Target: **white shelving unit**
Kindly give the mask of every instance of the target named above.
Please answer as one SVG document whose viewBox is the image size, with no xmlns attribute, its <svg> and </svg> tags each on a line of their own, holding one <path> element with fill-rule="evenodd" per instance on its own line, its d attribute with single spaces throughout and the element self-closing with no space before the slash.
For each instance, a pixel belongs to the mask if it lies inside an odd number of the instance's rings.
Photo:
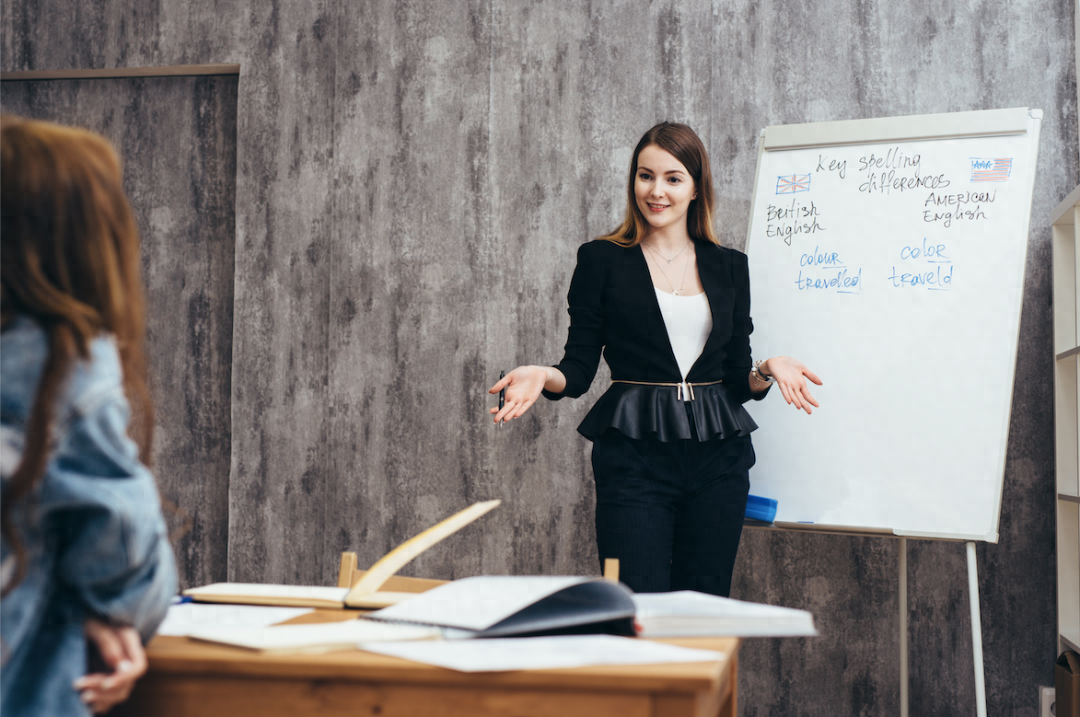
<svg viewBox="0 0 1080 717">
<path fill-rule="evenodd" d="M 1058 600 L 1058 654 L 1066 650 L 1080 651 L 1080 398 L 1077 393 L 1080 386 L 1080 274 L 1080 189 L 1078 186 L 1052 213 L 1055 388 L 1056 477 L 1056 533 Z"/>
</svg>

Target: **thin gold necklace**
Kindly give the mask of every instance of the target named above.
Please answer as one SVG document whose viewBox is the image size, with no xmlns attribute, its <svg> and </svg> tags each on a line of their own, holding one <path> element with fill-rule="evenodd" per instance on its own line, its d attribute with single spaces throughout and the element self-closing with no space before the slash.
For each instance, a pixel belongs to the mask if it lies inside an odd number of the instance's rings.
<svg viewBox="0 0 1080 717">
<path fill-rule="evenodd" d="M 646 244 L 645 245 L 658 256 L 666 261 L 669 265 L 677 258 L 682 254 L 691 243 L 689 238 L 686 243 L 682 249 L 674 256 L 670 259 L 668 259 L 658 252 L 655 248 L 650 245 Z"/>
<path fill-rule="evenodd" d="M 680 283 L 680 287 L 676 289 L 661 265 L 655 259 L 653 260 L 657 267 L 668 282 L 673 295 L 680 296 L 684 288 L 686 274 L 690 259 L 689 256 L 684 263 L 684 269 Z M 645 246 L 651 249 L 647 244 Z"/>
</svg>

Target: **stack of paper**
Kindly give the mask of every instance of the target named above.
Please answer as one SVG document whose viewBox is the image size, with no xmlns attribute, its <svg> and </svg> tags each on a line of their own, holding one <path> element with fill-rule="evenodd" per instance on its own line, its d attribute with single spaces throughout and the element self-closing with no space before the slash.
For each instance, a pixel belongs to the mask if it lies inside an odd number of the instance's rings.
<svg viewBox="0 0 1080 717">
<path fill-rule="evenodd" d="M 738 637 L 816 636 L 812 614 L 803 610 L 746 602 L 690 591 L 678 591 L 669 593 L 640 593 L 633 596 L 637 612 L 636 621 L 642 629 L 641 637 L 729 636 Z"/>
</svg>

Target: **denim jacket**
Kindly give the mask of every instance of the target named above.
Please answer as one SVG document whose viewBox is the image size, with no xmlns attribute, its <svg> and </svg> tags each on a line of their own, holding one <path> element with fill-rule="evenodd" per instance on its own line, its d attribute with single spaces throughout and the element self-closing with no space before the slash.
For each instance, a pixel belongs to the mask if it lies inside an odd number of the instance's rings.
<svg viewBox="0 0 1080 717">
<path fill-rule="evenodd" d="M 123 392 L 119 356 L 113 340 L 102 336 L 92 342 L 90 361 L 77 361 L 61 392 L 54 414 L 52 452 L 44 474 L 30 495 L 18 503 L 12 513 L 13 524 L 25 547 L 28 573 L 0 603 L 0 711 L 4 717 L 90 715 L 71 683 L 88 671 L 84 620 L 93 616 L 112 623 L 135 626 L 146 642 L 160 623 L 177 588 L 176 569 L 153 476 L 139 461 L 137 447 L 127 434 L 129 407 Z M 25 438 L 25 428 L 48 351 L 46 335 L 32 320 L 17 316 L 0 336 L 0 477 L 6 484 L 20 461 Z M 15 559 L 12 545 L 0 542 L 0 575 L 5 583 L 13 576 Z"/>
</svg>

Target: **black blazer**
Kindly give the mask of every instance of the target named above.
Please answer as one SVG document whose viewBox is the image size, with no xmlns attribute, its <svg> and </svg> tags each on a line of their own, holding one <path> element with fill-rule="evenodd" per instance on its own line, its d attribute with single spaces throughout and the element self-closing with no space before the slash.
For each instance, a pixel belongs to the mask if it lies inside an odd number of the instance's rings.
<svg viewBox="0 0 1080 717">
<path fill-rule="evenodd" d="M 641 246 L 625 248 L 607 240 L 594 240 L 581 246 L 568 295 L 571 322 L 563 359 L 556 367 L 566 376 L 566 388 L 561 394 L 543 393 L 547 398 L 578 397 L 587 391 L 597 371 L 601 351 L 610 368 L 612 379 L 674 384 L 682 380 Z M 752 331 L 747 256 L 739 251 L 696 240 L 697 267 L 712 313 L 713 327 L 702 352 L 685 379 L 692 384 L 724 380 L 725 391 L 739 405 L 752 398 L 747 377 L 751 369 L 750 338 Z"/>
</svg>

